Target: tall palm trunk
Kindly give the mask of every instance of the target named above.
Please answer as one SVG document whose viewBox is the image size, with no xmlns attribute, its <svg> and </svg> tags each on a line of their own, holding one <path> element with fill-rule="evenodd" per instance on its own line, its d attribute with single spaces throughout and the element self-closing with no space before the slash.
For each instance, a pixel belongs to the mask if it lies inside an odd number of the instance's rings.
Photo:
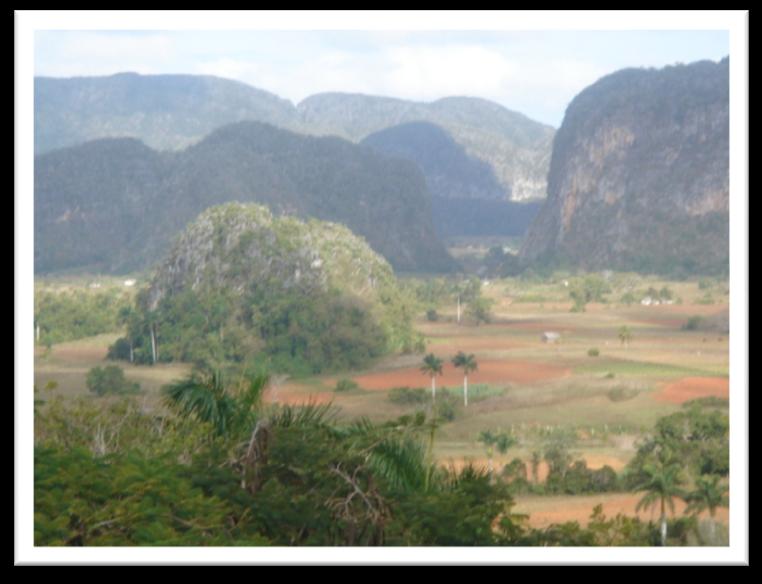
<svg viewBox="0 0 762 584">
<path fill-rule="evenodd" d="M 461 312 L 460 295 L 458 295 L 457 300 L 457 322 L 460 323 L 461 319 Z"/>
<path fill-rule="evenodd" d="M 432 400 L 435 401 L 436 395 L 436 379 L 433 375 L 432 377 Z"/>
<path fill-rule="evenodd" d="M 153 322 L 150 328 L 151 336 L 152 354 L 153 364 L 156 364 L 158 356 L 157 344 L 156 341 L 155 328 Z"/>
<path fill-rule="evenodd" d="M 665 502 L 663 497 L 661 500 L 660 532 L 661 538 L 661 543 L 662 547 L 666 546 L 667 532 L 667 521 L 665 509 Z"/>
<path fill-rule="evenodd" d="M 467 406 L 468 404 L 468 379 L 466 374 L 464 377 L 464 405 Z"/>
</svg>

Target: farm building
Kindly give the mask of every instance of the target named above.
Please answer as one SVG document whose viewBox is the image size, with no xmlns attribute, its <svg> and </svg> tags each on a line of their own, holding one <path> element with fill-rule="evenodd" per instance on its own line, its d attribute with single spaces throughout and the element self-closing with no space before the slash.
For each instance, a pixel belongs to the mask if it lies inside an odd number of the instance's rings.
<svg viewBox="0 0 762 584">
<path fill-rule="evenodd" d="M 542 333 L 541 337 L 541 341 L 547 343 L 556 343 L 560 341 L 561 336 L 559 333 L 551 331 L 547 331 Z"/>
</svg>

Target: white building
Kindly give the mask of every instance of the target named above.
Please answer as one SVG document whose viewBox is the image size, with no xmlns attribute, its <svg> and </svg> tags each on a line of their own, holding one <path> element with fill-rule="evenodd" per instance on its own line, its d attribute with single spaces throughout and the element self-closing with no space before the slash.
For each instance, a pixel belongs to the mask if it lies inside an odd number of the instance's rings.
<svg viewBox="0 0 762 584">
<path fill-rule="evenodd" d="M 547 343 L 559 343 L 561 336 L 558 332 L 551 331 L 547 331 L 542 333 L 541 337 L 541 341 Z"/>
</svg>

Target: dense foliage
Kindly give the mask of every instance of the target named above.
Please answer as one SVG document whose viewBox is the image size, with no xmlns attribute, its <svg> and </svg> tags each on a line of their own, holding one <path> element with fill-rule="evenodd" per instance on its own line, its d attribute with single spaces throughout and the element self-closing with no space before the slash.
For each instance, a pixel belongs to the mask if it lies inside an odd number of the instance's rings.
<svg viewBox="0 0 762 584">
<path fill-rule="evenodd" d="M 104 367 L 95 367 L 89 371 L 86 379 L 86 383 L 89 390 L 99 396 L 110 394 L 118 394 L 137 393 L 141 390 L 139 383 L 127 380 L 122 369 L 113 365 L 109 365 Z"/>
<path fill-rule="evenodd" d="M 221 374 L 198 371 L 164 389 L 168 411 L 158 416 L 126 398 L 101 404 L 85 398 L 71 403 L 55 397 L 42 402 L 35 415 L 35 546 L 210 545 L 293 545 L 584 546 L 653 546 L 662 543 L 659 525 L 626 516 L 605 517 L 600 506 L 594 508 L 586 528 L 573 521 L 540 529 L 528 528 L 523 517 L 512 513 L 513 494 L 529 481 L 526 465 L 516 458 L 498 476 L 468 466 L 459 472 L 436 467 L 430 457 L 437 426 L 422 413 L 377 425 L 364 420 L 338 424 L 331 406 L 265 406 L 260 399 L 268 378 L 262 374 L 232 384 Z M 642 462 L 667 445 L 686 460 L 685 473 L 700 472 L 686 517 L 665 518 L 668 545 L 693 545 L 712 540 L 713 534 L 703 534 L 693 513 L 728 505 L 722 489 L 722 442 L 727 430 L 726 416 L 712 407 L 694 404 L 684 412 L 660 420 L 653 438 L 644 444 L 631 468 L 637 473 Z M 582 460 L 575 462 L 557 445 L 551 445 L 544 454 L 551 467 L 549 482 L 562 488 L 551 492 L 580 493 L 606 491 L 617 476 L 608 468 L 590 472 Z M 484 431 L 481 442 L 504 453 L 515 444 L 510 435 Z"/>
<path fill-rule="evenodd" d="M 347 426 L 333 422 L 330 406 L 264 407 L 259 400 L 267 378 L 254 378 L 249 385 L 227 385 L 220 376 L 197 374 L 166 388 L 167 403 L 176 414 L 162 421 L 125 402 L 127 409 L 100 412 L 120 420 L 126 437 L 105 449 L 95 448 L 89 416 L 73 411 L 68 426 L 56 423 L 67 410 L 59 403 L 47 404 L 52 410 L 39 413 L 35 457 L 35 545 L 491 545 L 509 542 L 508 536 L 518 527 L 510 517 L 511 497 L 505 488 L 491 484 L 488 475 L 468 468 L 459 473 L 436 469 L 430 462 L 426 445 L 429 429 L 422 416 L 377 426 L 364 421 Z M 187 434 L 194 425 L 201 433 Z"/>
<path fill-rule="evenodd" d="M 34 316 L 35 326 L 39 326 L 39 343 L 45 345 L 74 340 L 104 333 L 118 331 L 120 327 L 120 311 L 129 306 L 133 299 L 129 295 L 113 289 L 101 292 L 94 292 L 78 290 L 63 292 L 57 292 L 40 290 L 35 292 L 34 305 Z"/>
</svg>

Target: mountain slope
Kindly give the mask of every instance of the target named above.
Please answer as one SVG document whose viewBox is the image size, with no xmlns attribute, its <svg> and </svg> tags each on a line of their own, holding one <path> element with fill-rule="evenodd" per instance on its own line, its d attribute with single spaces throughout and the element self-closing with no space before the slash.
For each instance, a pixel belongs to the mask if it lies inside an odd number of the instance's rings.
<svg viewBox="0 0 762 584">
<path fill-rule="evenodd" d="M 388 155 L 407 159 L 417 164 L 424 174 L 431 197 L 434 228 L 441 237 L 462 236 L 506 235 L 517 236 L 523 235 L 539 209 L 539 202 L 520 203 L 508 200 L 504 187 L 498 182 L 493 169 L 488 163 L 468 155 L 463 147 L 454 141 L 447 131 L 437 125 L 426 122 L 409 122 L 370 134 L 361 143 Z"/>
<path fill-rule="evenodd" d="M 102 140 L 37 156 L 35 163 L 35 270 L 42 271 L 80 267 L 116 272 L 149 267 L 167 247 L 174 236 L 207 207 L 229 201 L 256 202 L 268 205 L 275 213 L 319 218 L 342 223 L 363 237 L 397 269 L 435 271 L 451 269 L 453 263 L 431 227 L 431 211 L 423 176 L 413 163 L 383 156 L 370 149 L 338 139 L 302 136 L 261 123 L 243 122 L 220 128 L 196 145 L 175 153 L 158 153 L 130 139 Z"/>
<path fill-rule="evenodd" d="M 415 162 L 423 171 L 429 190 L 433 197 L 502 199 L 506 198 L 506 192 L 498 182 L 491 166 L 484 161 L 468 156 L 462 146 L 456 143 L 448 133 L 437 125 L 425 122 L 411 122 L 384 129 L 369 135 L 360 142 L 385 154 L 402 158 Z"/>
<path fill-rule="evenodd" d="M 555 138 L 548 182 L 548 198 L 531 228 L 521 250 L 522 261 L 559 260 L 590 269 L 613 268 L 663 272 L 720 272 L 728 270 L 729 141 L 728 58 L 716 63 L 706 61 L 656 70 L 628 69 L 606 76 L 579 94 L 569 105 L 562 125 Z"/>
<path fill-rule="evenodd" d="M 357 143 L 370 134 L 402 123 L 426 121 L 441 126 L 469 156 L 490 166 L 501 188 L 490 196 L 520 200 L 544 198 L 553 129 L 487 100 L 464 97 L 449 97 L 430 103 L 423 103 L 383 97 L 334 93 L 320 94 L 304 99 L 296 109 L 289 101 L 239 82 L 207 76 L 177 75 L 139 75 L 131 72 L 104 77 L 84 77 L 63 79 L 35 77 L 35 153 L 39 154 L 91 140 L 110 137 L 131 137 L 139 139 L 155 150 L 176 150 L 194 144 L 218 127 L 240 121 L 261 121 L 286 129 L 312 135 L 335 135 Z"/>
<path fill-rule="evenodd" d="M 391 98 L 343 93 L 322 93 L 307 98 L 297 105 L 304 125 L 318 132 L 335 133 L 352 140 L 360 140 L 372 133 L 393 126 L 409 122 L 423 121 L 435 124 L 446 130 L 457 144 L 462 145 L 467 155 L 490 164 L 499 183 L 513 201 L 545 197 L 545 180 L 554 130 L 488 100 L 468 97 L 449 97 L 430 103 L 415 102 Z"/>
<path fill-rule="evenodd" d="M 155 149 L 179 149 L 196 142 L 220 126 L 243 120 L 263 121 L 288 129 L 298 129 L 297 113 L 291 102 L 240 82 L 209 76 L 185 75 L 140 75 L 133 73 L 122 73 L 106 77 L 53 78 L 35 77 L 35 154 L 104 137 L 135 137 Z"/>
</svg>

